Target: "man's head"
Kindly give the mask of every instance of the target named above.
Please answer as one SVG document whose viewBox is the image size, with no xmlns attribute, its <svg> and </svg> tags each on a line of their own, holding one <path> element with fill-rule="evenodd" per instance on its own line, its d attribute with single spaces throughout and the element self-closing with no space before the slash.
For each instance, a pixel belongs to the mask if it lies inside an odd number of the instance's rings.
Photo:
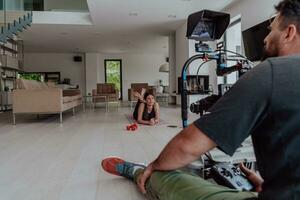
<svg viewBox="0 0 300 200">
<path fill-rule="evenodd" d="M 273 57 L 289 55 L 300 53 L 300 0 L 282 0 L 275 8 L 278 14 L 274 19 L 271 24 L 269 28 L 270 28 L 270 32 L 264 41 L 265 46 L 264 47 L 264 55 L 263 60 L 269 57 Z"/>
</svg>

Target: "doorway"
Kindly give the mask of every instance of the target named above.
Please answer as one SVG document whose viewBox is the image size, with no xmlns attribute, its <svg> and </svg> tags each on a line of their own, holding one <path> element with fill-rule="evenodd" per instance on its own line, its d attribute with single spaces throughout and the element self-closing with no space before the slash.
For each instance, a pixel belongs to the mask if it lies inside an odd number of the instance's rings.
<svg viewBox="0 0 300 200">
<path fill-rule="evenodd" d="M 119 92 L 119 99 L 122 100 L 122 60 L 120 59 L 106 59 L 104 60 L 105 74 L 105 82 L 108 83 L 114 83 L 116 88 Z"/>
</svg>

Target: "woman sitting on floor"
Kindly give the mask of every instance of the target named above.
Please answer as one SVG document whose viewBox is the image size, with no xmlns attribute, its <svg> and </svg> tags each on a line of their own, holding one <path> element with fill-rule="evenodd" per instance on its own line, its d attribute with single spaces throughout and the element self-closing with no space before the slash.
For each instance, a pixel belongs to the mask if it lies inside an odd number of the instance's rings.
<svg viewBox="0 0 300 200">
<path fill-rule="evenodd" d="M 159 114 L 160 108 L 159 110 L 159 105 L 155 100 L 153 95 L 145 92 L 145 89 L 142 89 L 141 95 L 137 92 L 136 91 L 134 95 L 138 98 L 138 101 L 135 107 L 133 115 L 134 119 L 140 124 L 151 125 L 151 126 L 157 124 L 159 121 Z"/>
</svg>

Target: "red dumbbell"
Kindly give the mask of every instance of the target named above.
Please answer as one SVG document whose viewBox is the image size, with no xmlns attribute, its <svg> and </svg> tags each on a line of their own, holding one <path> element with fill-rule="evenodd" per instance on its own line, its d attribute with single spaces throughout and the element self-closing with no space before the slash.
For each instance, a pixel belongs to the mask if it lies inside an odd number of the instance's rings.
<svg viewBox="0 0 300 200">
<path fill-rule="evenodd" d="M 138 125 L 135 123 L 134 123 L 130 126 L 136 129 L 138 128 Z"/>
</svg>

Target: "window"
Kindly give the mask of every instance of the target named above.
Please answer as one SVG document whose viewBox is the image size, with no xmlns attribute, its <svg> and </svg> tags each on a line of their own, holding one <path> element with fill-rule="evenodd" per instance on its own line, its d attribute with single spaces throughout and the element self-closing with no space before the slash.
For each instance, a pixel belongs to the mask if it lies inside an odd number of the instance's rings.
<svg viewBox="0 0 300 200">
<path fill-rule="evenodd" d="M 114 83 L 116 88 L 119 92 L 119 99 L 122 99 L 122 60 L 118 59 L 107 59 L 104 61 L 105 71 L 105 82 L 108 83 Z"/>
</svg>

